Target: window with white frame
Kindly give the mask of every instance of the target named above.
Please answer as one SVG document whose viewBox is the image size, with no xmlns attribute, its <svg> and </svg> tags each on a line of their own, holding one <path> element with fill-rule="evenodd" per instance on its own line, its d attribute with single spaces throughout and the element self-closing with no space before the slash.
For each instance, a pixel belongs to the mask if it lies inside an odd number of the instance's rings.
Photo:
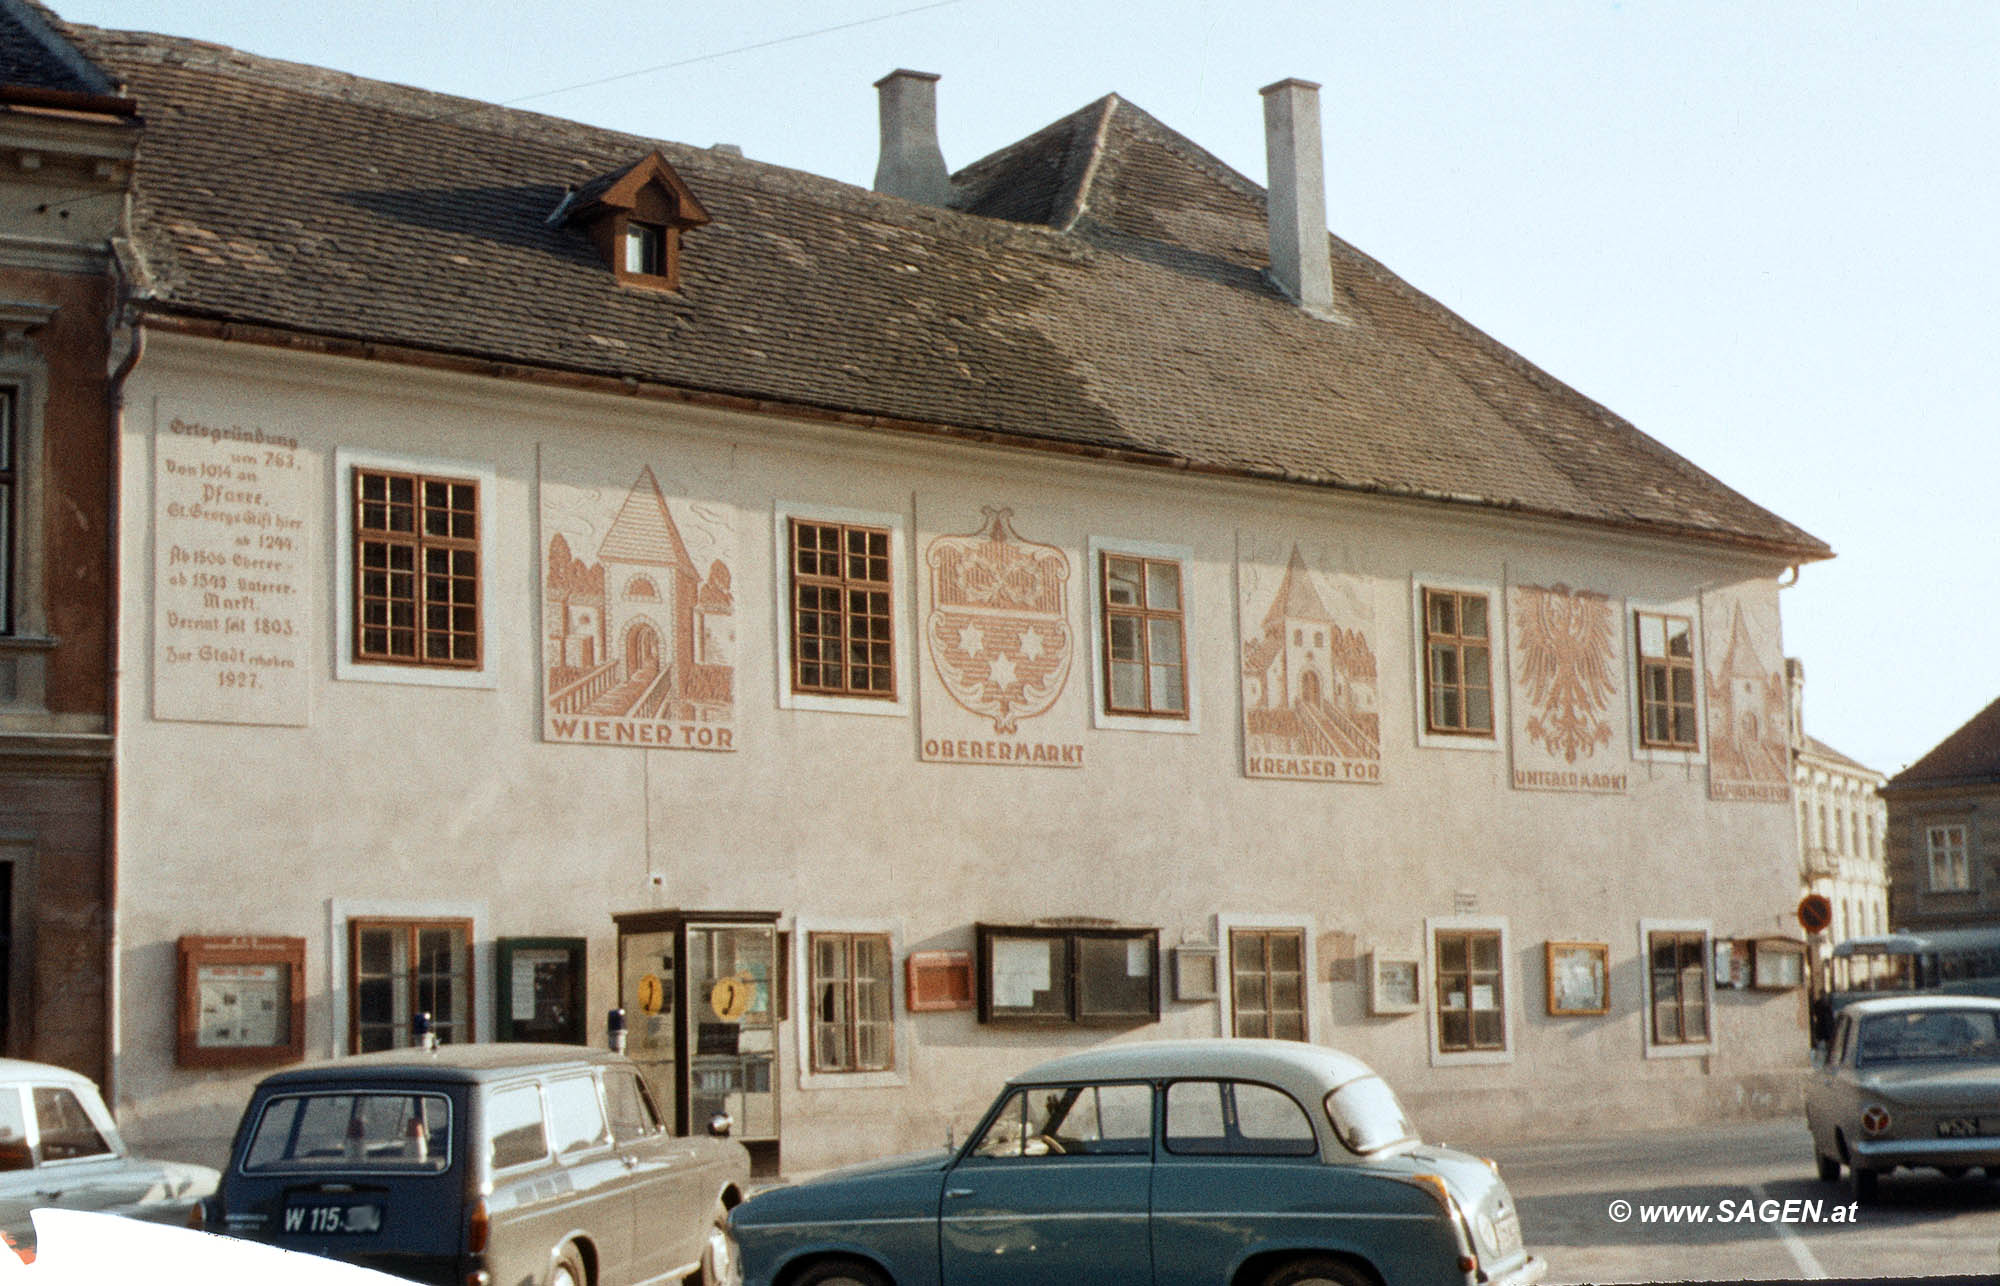
<svg viewBox="0 0 2000 1286">
<path fill-rule="evenodd" d="M 1926 833 L 1926 844 L 1930 890 L 1943 892 L 1967 891 L 1972 888 L 1968 854 L 1967 826 L 1961 824 L 1942 824 L 1929 826 Z"/>
<path fill-rule="evenodd" d="M 903 717 L 911 711 L 910 686 L 902 673 L 912 657 L 908 616 L 902 596 L 909 579 L 905 516 L 896 513 L 781 502 L 774 507 L 775 619 L 777 698 L 779 708 Z"/>
<path fill-rule="evenodd" d="M 1662 929 L 1647 933 L 1649 990 L 1650 1038 L 1654 1045 L 1707 1044 L 1710 1038 L 1708 1007 L 1710 953 L 1706 931 Z"/>
<path fill-rule="evenodd" d="M 1503 916 L 1458 915 L 1425 920 L 1427 1022 L 1433 1066 L 1500 1064 L 1514 1059 L 1512 1016 L 1513 1000 L 1519 989 L 1508 955 L 1508 920 Z"/>
<path fill-rule="evenodd" d="M 1228 931 L 1233 1034 L 1238 1037 L 1259 1037 L 1304 1041 L 1307 1037 L 1304 930 L 1300 928 L 1233 927 Z"/>
</svg>

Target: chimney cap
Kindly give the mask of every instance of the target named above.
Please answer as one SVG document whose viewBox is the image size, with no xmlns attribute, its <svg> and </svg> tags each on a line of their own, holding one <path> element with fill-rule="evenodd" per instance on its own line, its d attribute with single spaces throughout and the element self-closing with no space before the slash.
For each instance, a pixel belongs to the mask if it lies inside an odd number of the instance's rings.
<svg viewBox="0 0 2000 1286">
<path fill-rule="evenodd" d="M 872 87 L 879 88 L 893 80 L 901 78 L 935 82 L 941 79 L 941 74 L 899 68 L 890 72 L 875 83 Z"/>
<path fill-rule="evenodd" d="M 1305 90 L 1316 92 L 1322 88 L 1322 84 L 1295 77 L 1289 77 L 1265 86 L 1259 91 L 1261 95 L 1267 96 L 1277 91 L 1294 87 Z"/>
</svg>

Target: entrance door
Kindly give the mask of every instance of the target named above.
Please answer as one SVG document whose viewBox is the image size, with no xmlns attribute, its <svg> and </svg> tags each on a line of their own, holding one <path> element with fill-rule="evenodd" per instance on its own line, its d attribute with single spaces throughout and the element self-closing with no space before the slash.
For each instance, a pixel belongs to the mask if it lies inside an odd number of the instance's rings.
<svg viewBox="0 0 2000 1286">
<path fill-rule="evenodd" d="M 662 1115 L 668 1123 L 684 1122 L 678 1067 L 677 1037 L 679 988 L 677 969 L 679 931 L 670 927 L 627 932 L 622 924 L 619 939 L 620 974 L 619 1003 L 627 1015 L 627 1055 L 637 1064 Z M 675 1132 L 686 1134 L 685 1124 L 678 1124 Z"/>
</svg>

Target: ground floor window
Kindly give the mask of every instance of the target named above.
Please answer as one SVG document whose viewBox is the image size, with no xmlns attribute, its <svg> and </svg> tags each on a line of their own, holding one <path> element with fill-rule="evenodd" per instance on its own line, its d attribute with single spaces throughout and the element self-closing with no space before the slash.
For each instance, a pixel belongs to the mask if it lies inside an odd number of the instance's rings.
<svg viewBox="0 0 2000 1286">
<path fill-rule="evenodd" d="M 1438 929 L 1435 933 L 1435 957 L 1437 1036 L 1439 1052 L 1504 1051 L 1507 1047 L 1504 1013 L 1504 983 L 1502 935 L 1498 930 L 1475 929 L 1471 930 Z"/>
<path fill-rule="evenodd" d="M 812 1070 L 816 1072 L 864 1072 L 894 1069 L 892 945 L 888 933 L 815 932 L 809 935 L 813 1008 Z"/>
<path fill-rule="evenodd" d="M 1235 1037 L 1266 1037 L 1296 1040 L 1306 1040 L 1304 931 L 1300 928 L 1231 928 L 1229 936 L 1233 1023 Z"/>
<path fill-rule="evenodd" d="M 1655 931 L 1648 934 L 1652 1042 L 1657 1045 L 1706 1044 L 1710 1038 L 1707 1008 L 1708 950 L 1705 931 Z"/>
<path fill-rule="evenodd" d="M 356 919 L 350 921 L 350 1049 L 359 1053 L 405 1047 L 415 1043 L 415 1019 L 419 1013 L 428 1013 L 439 1043 L 461 1043 L 472 1039 L 471 921 L 459 920 Z"/>
</svg>

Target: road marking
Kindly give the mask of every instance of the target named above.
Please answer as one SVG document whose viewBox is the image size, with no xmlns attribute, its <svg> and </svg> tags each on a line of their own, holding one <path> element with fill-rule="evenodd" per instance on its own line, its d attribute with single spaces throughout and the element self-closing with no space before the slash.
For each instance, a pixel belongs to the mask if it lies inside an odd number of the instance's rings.
<svg viewBox="0 0 2000 1286">
<path fill-rule="evenodd" d="M 1816 1259 L 1803 1239 L 1788 1225 L 1782 1222 L 1774 1222 L 1771 1226 L 1795 1264 L 1806 1278 L 1817 1280 L 1827 1279 L 1829 1275 Z M 1761 1184 L 1752 1184 L 1747 1188 L 1760 1204 L 1769 1199 L 1769 1195 Z"/>
</svg>

